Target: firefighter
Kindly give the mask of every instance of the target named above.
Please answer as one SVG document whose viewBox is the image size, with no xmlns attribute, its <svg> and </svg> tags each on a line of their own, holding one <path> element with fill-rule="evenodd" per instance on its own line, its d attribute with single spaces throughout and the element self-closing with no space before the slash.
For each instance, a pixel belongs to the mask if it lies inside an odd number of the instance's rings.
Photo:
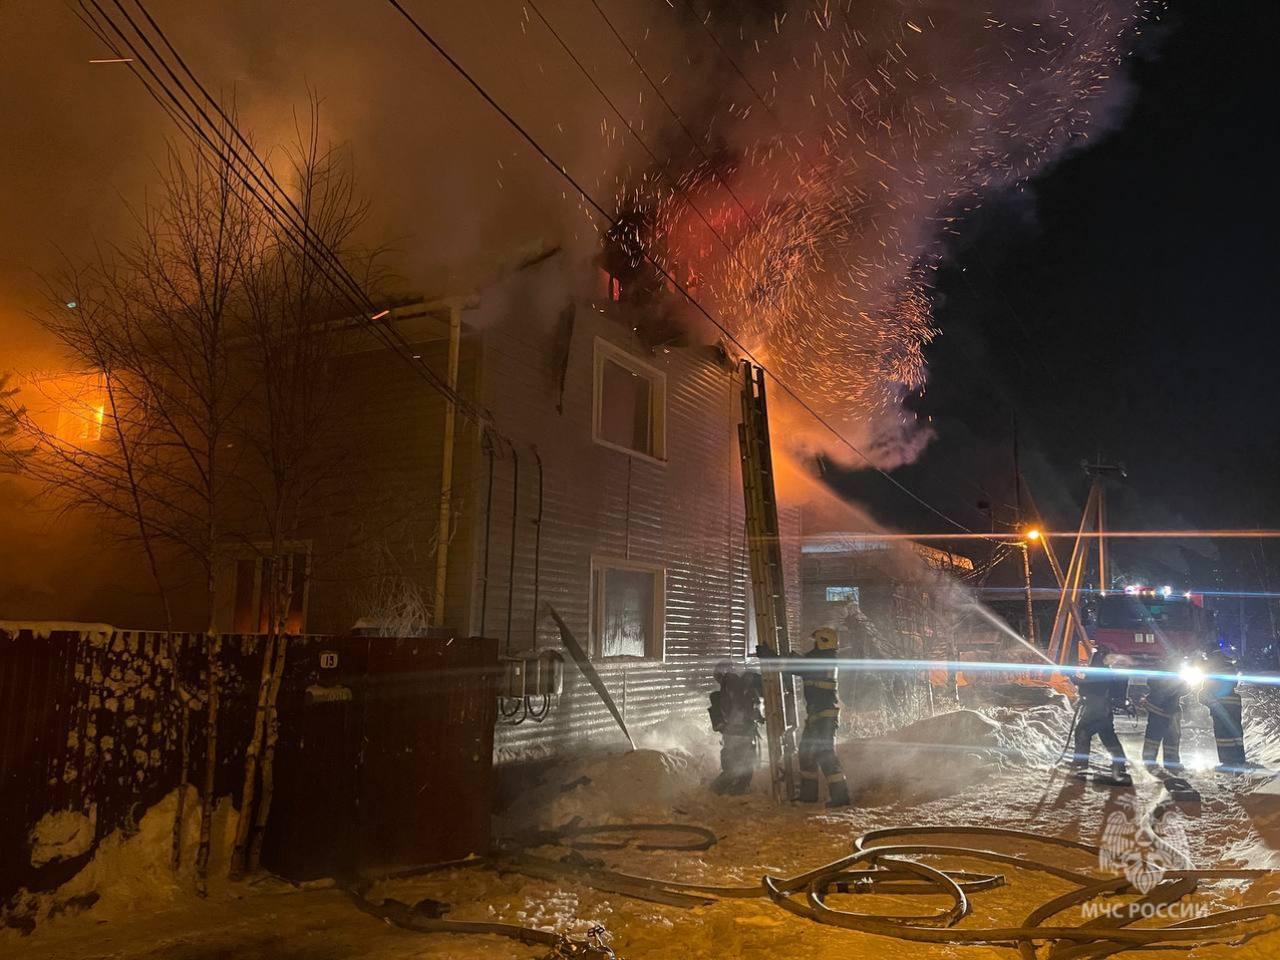
<svg viewBox="0 0 1280 960">
<path fill-rule="evenodd" d="M 1132 782 L 1127 771 L 1127 759 L 1114 727 L 1113 710 L 1115 706 L 1126 707 L 1128 680 L 1124 676 L 1108 677 L 1109 665 L 1105 651 L 1100 648 L 1094 652 L 1089 662 L 1089 670 L 1072 678 L 1079 692 L 1081 700 L 1075 734 L 1072 767 L 1082 771 L 1088 768 L 1092 739 L 1096 735 L 1111 756 L 1113 780 L 1123 783 Z"/>
<path fill-rule="evenodd" d="M 762 708 L 762 686 L 760 675 L 756 673 L 738 674 L 729 661 L 722 661 L 714 667 L 713 675 L 719 687 L 710 694 L 709 714 L 713 730 L 722 734 L 721 772 L 712 784 L 713 791 L 722 794 L 742 794 L 749 790 L 758 755 L 758 728 L 763 719 Z"/>
<path fill-rule="evenodd" d="M 805 659 L 817 661 L 814 665 L 798 672 L 803 682 L 806 718 L 799 748 L 801 782 L 799 799 L 803 802 L 815 803 L 820 799 L 819 772 L 826 778 L 828 807 L 847 806 L 850 801 L 847 783 L 834 749 L 834 739 L 838 721 L 837 668 L 833 662 L 829 667 L 820 665 L 822 661 L 834 661 L 837 657 L 838 635 L 834 629 L 824 627 L 813 631 L 814 647 L 805 655 Z"/>
<path fill-rule="evenodd" d="M 1243 732 L 1242 706 L 1235 666 L 1221 651 L 1215 651 L 1208 656 L 1206 666 L 1206 678 L 1199 698 L 1208 708 L 1212 719 L 1219 762 L 1217 770 L 1229 772 L 1239 771 L 1246 766 Z"/>
<path fill-rule="evenodd" d="M 1190 691 L 1181 671 L 1183 662 L 1181 657 L 1169 657 L 1163 665 L 1163 672 L 1150 678 L 1145 703 L 1148 716 L 1142 755 L 1144 765 L 1151 771 L 1157 766 L 1157 758 L 1163 749 L 1163 766 L 1165 770 L 1175 774 L 1181 771 L 1180 751 L 1182 699 Z"/>
</svg>

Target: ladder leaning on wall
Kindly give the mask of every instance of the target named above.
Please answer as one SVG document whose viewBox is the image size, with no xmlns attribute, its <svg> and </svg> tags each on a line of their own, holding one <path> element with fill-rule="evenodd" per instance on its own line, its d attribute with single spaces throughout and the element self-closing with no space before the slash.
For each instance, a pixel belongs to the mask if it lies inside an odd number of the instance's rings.
<svg viewBox="0 0 1280 960">
<path fill-rule="evenodd" d="M 795 680 L 779 667 L 792 653 L 787 626 L 786 593 L 770 441 L 763 368 L 743 360 L 742 422 L 738 425 L 754 615 L 758 643 L 781 661 L 766 657 L 762 664 L 768 757 L 774 798 L 781 802 L 795 798 L 798 782 L 796 735 L 798 720 Z"/>
</svg>

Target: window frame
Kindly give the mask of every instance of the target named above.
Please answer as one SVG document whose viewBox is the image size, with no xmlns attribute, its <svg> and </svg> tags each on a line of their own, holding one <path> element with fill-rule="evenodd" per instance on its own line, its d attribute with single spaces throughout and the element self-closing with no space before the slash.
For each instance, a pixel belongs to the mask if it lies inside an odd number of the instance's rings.
<svg viewBox="0 0 1280 960">
<path fill-rule="evenodd" d="M 829 584 L 824 587 L 824 592 L 825 602 L 835 604 L 860 603 L 860 590 L 858 585 L 834 584 Z M 843 597 L 832 597 L 832 590 L 839 591 L 848 591 L 848 595 Z"/>
<path fill-rule="evenodd" d="M 600 337 L 596 337 L 594 343 L 593 372 L 592 437 L 594 443 L 654 463 L 663 465 L 667 463 L 666 412 L 667 389 L 665 372 L 647 363 L 614 344 Z M 614 362 L 638 376 L 644 377 L 650 384 L 649 408 L 652 453 L 637 450 L 604 438 L 602 434 L 603 406 L 603 377 L 606 361 Z"/>
<path fill-rule="evenodd" d="M 640 562 L 613 556 L 592 554 L 590 563 L 588 616 L 589 614 L 589 655 L 591 660 L 606 663 L 657 663 L 666 661 L 666 567 L 660 564 Z M 608 570 L 618 570 L 649 573 L 654 577 L 654 595 L 652 617 L 654 636 L 650 638 L 643 656 L 626 655 L 604 656 L 603 651 L 602 620 L 605 609 L 606 579 Z"/>
<path fill-rule="evenodd" d="M 270 542 L 254 542 L 225 546 L 219 552 L 219 562 L 225 572 L 222 582 L 226 600 L 220 598 L 218 605 L 223 623 L 219 623 L 219 632 L 228 635 L 239 635 L 235 628 L 238 569 L 240 561 L 252 561 L 254 566 L 252 595 L 250 609 L 261 611 L 263 563 L 272 550 Z M 311 539 L 285 540 L 282 545 L 284 555 L 305 555 L 303 588 L 300 606 L 302 630 L 296 636 L 303 636 L 307 634 L 313 560 L 313 543 Z M 259 635 L 258 631 L 251 631 L 250 635 Z"/>
</svg>

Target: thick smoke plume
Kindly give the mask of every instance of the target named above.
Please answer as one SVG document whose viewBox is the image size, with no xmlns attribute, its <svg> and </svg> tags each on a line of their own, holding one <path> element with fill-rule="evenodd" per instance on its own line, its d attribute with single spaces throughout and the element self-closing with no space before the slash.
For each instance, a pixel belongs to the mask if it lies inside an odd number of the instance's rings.
<svg viewBox="0 0 1280 960">
<path fill-rule="evenodd" d="M 641 209 L 646 231 L 639 239 L 749 348 L 823 414 L 858 439 L 877 465 L 890 468 L 915 457 L 928 438 L 901 408 L 902 399 L 925 384 L 923 348 L 936 333 L 931 317 L 930 280 L 948 227 L 991 192 L 1032 176 L 1102 126 L 1123 100 L 1115 75 L 1149 11 L 1131 0 L 1081 0 L 1077 2 L 907 3 L 796 0 L 735 17 L 727 2 L 695 16 L 685 4 L 689 48 L 708 44 L 713 80 L 696 121 L 668 116 L 668 124 L 705 133 L 700 142 L 688 142 L 686 168 L 651 168 L 621 193 L 625 212 Z M 805 429 L 802 416 L 793 419 L 800 446 L 817 445 L 848 461 L 852 454 L 819 430 Z"/>
</svg>

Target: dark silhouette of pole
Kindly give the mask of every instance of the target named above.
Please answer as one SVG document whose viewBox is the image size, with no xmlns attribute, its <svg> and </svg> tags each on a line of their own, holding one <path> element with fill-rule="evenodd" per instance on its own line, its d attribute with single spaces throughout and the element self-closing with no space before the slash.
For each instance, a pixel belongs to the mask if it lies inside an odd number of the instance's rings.
<svg viewBox="0 0 1280 960">
<path fill-rule="evenodd" d="M 1026 640 L 1034 646 L 1036 642 L 1036 627 L 1034 612 L 1030 558 L 1030 543 L 1024 538 L 1021 544 L 1024 584 L 1026 627 Z M 1025 534 L 1023 527 L 1022 492 L 1022 476 L 1020 468 L 1020 457 L 1018 423 L 1015 411 L 1013 418 L 1013 458 L 1015 489 L 1016 523 L 1018 532 Z"/>
</svg>

